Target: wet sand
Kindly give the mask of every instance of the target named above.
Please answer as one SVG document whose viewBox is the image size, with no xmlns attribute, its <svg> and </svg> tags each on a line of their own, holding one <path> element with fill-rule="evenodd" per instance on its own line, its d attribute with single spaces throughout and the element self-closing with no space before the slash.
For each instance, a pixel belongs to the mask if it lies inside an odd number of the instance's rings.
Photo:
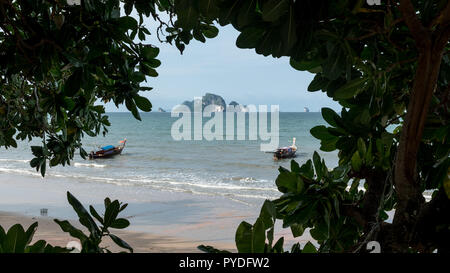
<svg viewBox="0 0 450 273">
<path fill-rule="evenodd" d="M 186 253 L 199 252 L 197 246 L 203 244 L 230 251 L 236 252 L 234 237 L 237 226 L 243 221 L 254 223 L 264 200 L 254 200 L 254 203 L 242 203 L 215 196 L 198 196 L 188 193 L 145 190 L 135 187 L 119 187 L 102 183 L 83 183 L 55 178 L 46 178 L 0 174 L 0 224 L 5 230 L 16 223 L 20 223 L 26 228 L 37 220 L 39 225 L 33 241 L 43 239 L 53 245 L 66 246 L 68 242 L 75 240 L 63 232 L 53 219 L 68 220 L 77 227 L 84 228 L 79 224 L 75 213 L 67 202 L 66 195 L 67 190 L 74 194 L 86 208 L 92 204 L 100 214 L 104 212 L 103 200 L 106 196 L 130 204 L 119 216 L 129 219 L 131 226 L 124 230 L 113 230 L 113 234 L 117 235 L 131 245 L 135 252 L 182 252 Z M 285 236 L 285 246 L 291 245 L 294 241 L 306 242 L 306 239 L 293 239 L 290 234 L 290 229 L 282 229 L 279 222 L 275 238 Z M 105 241 L 104 246 L 111 246 L 111 250 L 115 252 L 123 250 L 110 241 Z M 40 216 L 40 208 L 46 208 L 48 212 L 47 216 Z"/>
<path fill-rule="evenodd" d="M 112 233 L 118 236 L 130 245 L 136 253 L 185 253 L 200 252 L 197 248 L 198 242 L 168 236 L 158 235 L 148 233 L 125 230 L 117 230 L 111 229 Z M 49 217 L 31 217 L 14 213 L 0 212 L 0 223 L 5 230 L 9 229 L 13 224 L 20 223 L 26 230 L 33 222 L 38 222 L 38 227 L 34 236 L 32 243 L 43 239 L 54 246 L 65 246 L 72 241 L 78 241 L 67 233 L 63 232 L 59 226 Z M 101 245 L 106 247 L 113 252 L 128 251 L 114 244 L 109 238 L 105 238 Z M 233 251 L 234 246 L 226 243 L 214 243 L 217 248 Z M 70 221 L 73 225 L 87 233 L 87 230 L 75 221 Z"/>
</svg>

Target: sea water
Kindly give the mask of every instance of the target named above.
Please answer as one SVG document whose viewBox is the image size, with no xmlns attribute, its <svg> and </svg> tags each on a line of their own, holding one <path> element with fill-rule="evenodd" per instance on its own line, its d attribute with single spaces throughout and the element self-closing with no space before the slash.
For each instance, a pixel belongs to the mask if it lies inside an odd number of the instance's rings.
<svg viewBox="0 0 450 273">
<path fill-rule="evenodd" d="M 119 191 L 126 188 L 126 192 L 143 189 L 171 192 L 182 192 L 194 195 L 202 195 L 219 196 L 242 202 L 254 200 L 277 198 L 280 194 L 275 184 L 279 166 L 290 168 L 290 159 L 274 161 L 272 155 L 259 150 L 262 140 L 238 140 L 205 140 L 175 141 L 171 135 L 172 124 L 180 117 L 171 117 L 171 113 L 141 113 L 142 121 L 136 121 L 130 113 L 108 113 L 111 126 L 106 136 L 90 137 L 83 138 L 83 146 L 86 151 L 97 150 L 99 146 L 117 145 L 120 140 L 127 138 L 126 146 L 121 155 L 106 159 L 84 160 L 77 153 L 70 166 L 60 166 L 47 168 L 46 177 L 59 178 L 76 183 L 82 182 L 113 185 Z M 337 152 L 320 152 L 320 141 L 311 136 L 310 129 L 315 126 L 326 124 L 320 113 L 293 113 L 279 112 L 279 146 L 288 146 L 292 144 L 292 138 L 296 137 L 297 155 L 295 160 L 301 164 L 312 158 L 313 152 L 317 151 L 325 160 L 329 169 L 337 165 Z M 30 146 L 40 144 L 40 140 L 36 139 L 31 142 L 21 142 L 16 149 L 0 149 L 0 173 L 40 177 L 40 173 L 30 167 L 29 161 L 33 158 Z M 203 123 L 207 122 L 209 118 L 204 118 Z"/>
</svg>

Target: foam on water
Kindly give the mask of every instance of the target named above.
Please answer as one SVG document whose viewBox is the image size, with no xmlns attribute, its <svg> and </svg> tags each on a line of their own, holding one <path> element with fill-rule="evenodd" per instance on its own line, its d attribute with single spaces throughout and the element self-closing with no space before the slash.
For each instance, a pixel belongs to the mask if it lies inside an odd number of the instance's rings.
<svg viewBox="0 0 450 273">
<path fill-rule="evenodd" d="M 174 141 L 171 136 L 171 125 L 179 118 L 171 118 L 170 113 L 142 114 L 142 122 L 138 122 L 128 113 L 109 113 L 111 125 L 107 137 L 88 138 L 82 139 L 85 151 L 96 150 L 99 146 L 116 145 L 117 141 L 126 137 L 128 141 L 122 154 L 111 159 L 84 160 L 77 154 L 70 166 L 47 168 L 46 177 L 64 179 L 74 183 L 102 183 L 115 185 L 119 187 L 130 187 L 205 195 L 223 196 L 235 200 L 243 201 L 257 199 L 275 198 L 280 195 L 275 184 L 279 166 L 290 168 L 290 160 L 282 160 L 274 162 L 271 155 L 260 151 L 261 141 L 248 141 L 248 134 L 245 141 Z M 293 137 L 297 137 L 297 142 L 300 143 L 297 160 L 300 164 L 311 158 L 314 151 L 319 149 L 320 143 L 309 134 L 310 129 L 317 125 L 325 124 L 320 113 L 280 113 L 280 146 L 289 145 Z M 30 145 L 42 145 L 38 139 L 31 142 L 18 143 L 18 149 L 0 149 L 0 172 L 27 176 L 40 177 L 40 173 L 30 167 L 30 161 L 33 157 L 30 150 Z M 337 160 L 336 153 L 327 153 L 319 152 L 325 159 L 330 168 Z"/>
<path fill-rule="evenodd" d="M 108 166 L 106 165 L 91 163 L 81 163 L 75 162 L 74 165 L 76 167 L 85 167 L 100 168 L 104 168 Z"/>
<path fill-rule="evenodd" d="M 7 162 L 11 163 L 15 162 L 22 163 L 29 163 L 30 161 L 31 160 L 17 159 L 1 158 L 0 157 L 0 162 Z"/>
</svg>

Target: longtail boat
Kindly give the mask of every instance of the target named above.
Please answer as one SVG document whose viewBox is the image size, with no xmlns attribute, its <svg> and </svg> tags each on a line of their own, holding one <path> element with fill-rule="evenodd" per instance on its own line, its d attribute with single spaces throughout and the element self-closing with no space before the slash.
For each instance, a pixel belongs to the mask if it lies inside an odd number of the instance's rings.
<svg viewBox="0 0 450 273">
<path fill-rule="evenodd" d="M 119 141 L 119 145 L 115 146 L 111 145 L 100 147 L 100 150 L 96 151 L 92 151 L 89 155 L 89 159 L 109 158 L 114 156 L 117 155 L 121 154 L 124 148 L 126 143 L 126 139 Z"/>
</svg>

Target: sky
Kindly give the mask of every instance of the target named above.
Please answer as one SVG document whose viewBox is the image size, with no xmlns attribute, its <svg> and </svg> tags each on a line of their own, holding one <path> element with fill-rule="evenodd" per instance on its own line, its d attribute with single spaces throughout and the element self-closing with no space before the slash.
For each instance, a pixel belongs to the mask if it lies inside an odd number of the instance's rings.
<svg viewBox="0 0 450 273">
<path fill-rule="evenodd" d="M 151 100 L 155 112 L 159 107 L 169 111 L 177 104 L 202 96 L 206 93 L 212 93 L 222 96 L 227 104 L 232 101 L 245 105 L 269 105 L 279 105 L 281 112 L 303 112 L 305 107 L 309 108 L 311 112 L 319 112 L 322 107 L 328 107 L 340 112 L 341 107 L 323 92 L 310 92 L 306 90 L 314 75 L 308 72 L 298 71 L 289 66 L 289 58 L 285 57 L 280 58 L 266 57 L 259 55 L 252 49 L 240 49 L 234 44 L 239 33 L 231 26 L 219 27 L 219 35 L 213 39 L 207 39 L 206 44 L 194 40 L 188 45 L 182 55 L 174 45 L 160 44 L 155 37 L 150 38 L 144 43 L 151 43 L 160 48 L 160 53 L 157 58 L 163 63 L 157 69 L 159 76 L 155 78 L 148 76 L 146 85 L 155 89 L 139 93 Z M 105 110 L 109 112 L 127 111 L 125 105 L 118 108 L 113 103 L 108 103 Z"/>
</svg>

